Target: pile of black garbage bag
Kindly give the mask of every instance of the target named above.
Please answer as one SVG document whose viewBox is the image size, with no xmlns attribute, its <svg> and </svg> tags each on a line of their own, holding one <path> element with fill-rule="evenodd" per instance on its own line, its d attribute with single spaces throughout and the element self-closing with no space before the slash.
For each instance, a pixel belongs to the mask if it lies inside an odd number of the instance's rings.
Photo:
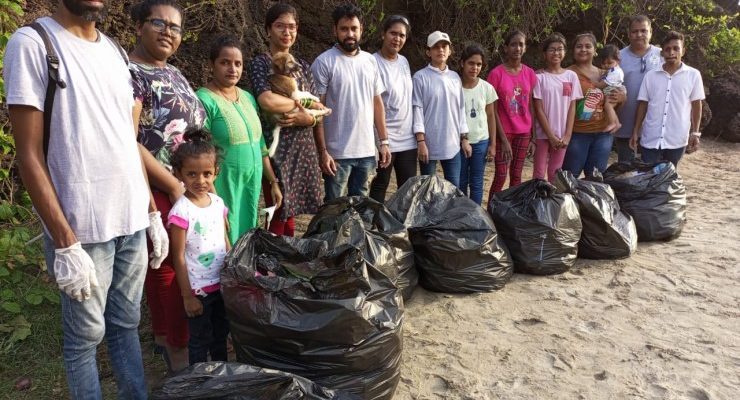
<svg viewBox="0 0 740 400">
<path fill-rule="evenodd" d="M 348 243 L 330 248 L 325 240 L 302 239 L 280 236 L 258 229 L 249 232 L 239 239 L 227 256 L 221 276 L 221 287 L 237 358 L 240 362 L 300 375 L 328 388 L 346 390 L 365 399 L 391 399 L 400 377 L 403 313 L 401 296 L 392 279 L 367 260 L 363 250 Z M 387 245 L 383 252 L 392 252 Z"/>
<path fill-rule="evenodd" d="M 153 391 L 151 400 L 202 400 L 211 399 L 244 400 L 362 400 L 362 398 L 345 391 L 326 389 L 303 377 L 279 371 L 261 368 L 241 363 L 211 362 L 195 364 L 177 375 L 166 379 L 161 387 Z"/>
<path fill-rule="evenodd" d="M 354 196 L 338 198 L 325 204 L 312 219 L 303 238 L 313 238 L 328 241 L 330 249 L 346 244 L 363 249 L 365 260 L 390 277 L 402 293 L 404 299 L 409 299 L 418 282 L 418 274 L 414 266 L 413 250 L 405 226 L 393 217 L 383 204 L 367 197 Z M 385 251 L 389 246 L 391 251 Z"/>
<path fill-rule="evenodd" d="M 635 250 L 637 246 L 637 234 L 634 221 L 630 216 L 621 211 L 612 188 L 607 184 L 598 181 L 602 175 L 596 171 L 593 180 L 580 180 L 575 178 L 571 172 L 560 170 L 557 175 L 555 185 L 561 192 L 572 194 L 578 206 L 582 224 L 582 231 L 578 246 L 578 256 L 583 258 L 596 259 L 615 259 L 629 257 Z"/>
<path fill-rule="evenodd" d="M 608 167 L 604 174 L 604 182 L 611 186 L 622 209 L 634 218 L 639 241 L 671 240 L 679 236 L 685 223 L 685 214 L 687 205 L 686 190 L 682 180 L 672 163 L 665 161 L 653 164 L 647 164 L 640 161 L 635 161 L 627 163 L 615 163 Z"/>
<path fill-rule="evenodd" d="M 488 209 L 499 232 L 509 250 L 517 272 L 541 275 L 545 275 L 562 273 L 570 269 L 576 260 L 582 228 L 578 207 L 570 194 L 558 192 L 556 188 L 544 180 L 534 179 L 495 194 L 490 200 Z"/>
<path fill-rule="evenodd" d="M 439 292 L 456 293 L 483 292 L 501 289 L 512 275 L 512 265 L 508 252 L 498 236 L 493 222 L 482 208 L 464 195 L 450 182 L 435 176 L 417 176 L 408 180 L 385 204 L 393 215 L 407 227 L 413 248 L 416 266 L 419 272 L 419 282 L 426 289 Z"/>
</svg>

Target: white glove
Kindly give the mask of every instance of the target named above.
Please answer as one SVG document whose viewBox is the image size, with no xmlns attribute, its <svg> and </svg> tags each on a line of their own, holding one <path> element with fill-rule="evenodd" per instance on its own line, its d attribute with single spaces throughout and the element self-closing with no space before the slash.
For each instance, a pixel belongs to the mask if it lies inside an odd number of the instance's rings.
<svg viewBox="0 0 740 400">
<path fill-rule="evenodd" d="M 55 250 L 55 258 L 53 267 L 56 280 L 59 288 L 69 296 L 74 299 L 81 302 L 90 298 L 91 292 L 91 287 L 98 286 L 94 263 L 90 257 L 82 248 L 80 242 L 78 242 L 69 247 Z"/>
<path fill-rule="evenodd" d="M 161 215 L 159 211 L 149 213 L 149 219 L 150 225 L 147 229 L 147 233 L 152 243 L 153 250 L 150 255 L 151 260 L 149 265 L 153 269 L 158 269 L 163 261 L 167 257 L 169 250 L 169 239 L 161 219 Z"/>
</svg>

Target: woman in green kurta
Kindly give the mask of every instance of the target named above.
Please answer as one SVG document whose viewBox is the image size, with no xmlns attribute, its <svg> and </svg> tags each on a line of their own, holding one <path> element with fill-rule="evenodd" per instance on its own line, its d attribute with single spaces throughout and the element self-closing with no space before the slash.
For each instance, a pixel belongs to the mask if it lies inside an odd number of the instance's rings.
<svg viewBox="0 0 740 400">
<path fill-rule="evenodd" d="M 213 79 L 197 91 L 197 95 L 205 107 L 207 114 L 206 128 L 211 131 L 215 144 L 223 150 L 223 158 L 218 176 L 214 184 L 216 192 L 224 201 L 228 208 L 229 239 L 232 244 L 248 230 L 257 226 L 259 198 L 262 177 L 269 181 L 273 198 L 283 200 L 278 183 L 268 158 L 257 109 L 257 103 L 252 95 L 236 86 L 242 74 L 243 62 L 240 43 L 233 38 L 223 37 L 216 40 L 211 49 L 210 58 L 213 71 Z"/>
</svg>

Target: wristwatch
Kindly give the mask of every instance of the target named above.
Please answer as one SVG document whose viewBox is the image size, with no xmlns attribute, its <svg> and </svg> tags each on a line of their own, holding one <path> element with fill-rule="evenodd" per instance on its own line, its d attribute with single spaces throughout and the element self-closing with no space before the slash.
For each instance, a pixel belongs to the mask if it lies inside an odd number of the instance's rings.
<svg viewBox="0 0 740 400">
<path fill-rule="evenodd" d="M 382 139 L 384 140 L 380 140 L 380 146 L 387 145 L 385 146 L 389 146 L 389 140 L 387 139 Z"/>
<path fill-rule="evenodd" d="M 461 142 L 463 140 L 468 140 L 468 134 L 466 133 L 462 133 L 464 134 L 460 134 L 460 138 Z"/>
<path fill-rule="evenodd" d="M 698 131 L 694 131 L 696 132 L 691 132 L 691 136 L 701 137 L 702 133 Z"/>
</svg>

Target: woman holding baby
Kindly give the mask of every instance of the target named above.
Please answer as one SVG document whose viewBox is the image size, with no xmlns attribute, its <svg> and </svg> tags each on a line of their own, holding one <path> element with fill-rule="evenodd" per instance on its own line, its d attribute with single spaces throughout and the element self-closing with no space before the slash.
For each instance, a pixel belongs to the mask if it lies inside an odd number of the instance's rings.
<svg viewBox="0 0 740 400">
<path fill-rule="evenodd" d="M 254 57 L 249 66 L 249 76 L 252 90 L 263 113 L 282 115 L 277 123 L 282 126 L 276 152 L 271 160 L 278 179 L 278 184 L 283 194 L 283 199 L 269 227 L 270 231 L 280 235 L 293 236 L 295 228 L 295 216 L 302 214 L 316 214 L 321 204 L 321 176 L 313 132 L 322 128 L 316 119 L 300 107 L 294 112 L 297 106 L 295 101 L 273 92 L 268 79 L 271 73 L 272 57 L 282 53 L 289 53 L 297 37 L 298 15 L 294 7 L 284 3 L 277 3 L 266 12 L 265 25 L 269 48 L 268 52 Z M 309 62 L 296 58 L 297 70 L 291 75 L 296 79 L 299 90 L 316 94 Z M 267 142 L 271 144 L 274 122 L 263 117 L 262 126 Z M 275 204 L 274 199 L 268 195 L 269 191 L 265 190 L 265 200 L 268 206 Z"/>
<path fill-rule="evenodd" d="M 269 181 L 269 187 L 265 191 L 265 196 L 270 195 L 279 206 L 282 196 L 278 183 L 269 160 L 260 122 L 257 103 L 253 96 L 236 86 L 242 75 L 243 67 L 242 44 L 233 37 L 224 36 L 219 38 L 212 44 L 209 56 L 213 78 L 196 93 L 205 108 L 207 115 L 205 126 L 212 133 L 214 144 L 222 150 L 220 166 L 214 185 L 216 192 L 223 200 L 228 209 L 227 219 L 229 223 L 228 238 L 232 245 L 248 230 L 257 226 L 259 199 L 262 179 Z"/>
</svg>

